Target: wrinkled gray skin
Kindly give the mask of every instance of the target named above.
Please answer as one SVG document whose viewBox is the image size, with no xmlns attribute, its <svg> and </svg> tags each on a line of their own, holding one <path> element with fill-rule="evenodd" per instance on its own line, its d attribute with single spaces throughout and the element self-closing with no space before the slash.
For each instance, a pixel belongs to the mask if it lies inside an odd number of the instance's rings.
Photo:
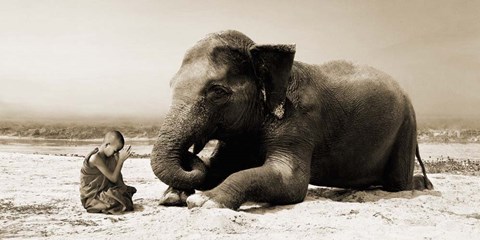
<svg viewBox="0 0 480 240">
<path fill-rule="evenodd" d="M 151 157 L 151 165 L 156 177 L 170 186 L 162 200 L 163 205 L 177 205 L 186 204 L 190 207 L 222 207 L 237 209 L 246 201 L 267 202 L 273 204 L 289 204 L 301 202 L 306 196 L 308 184 L 355 189 L 365 189 L 376 185 L 388 191 L 434 188 L 426 176 L 413 176 L 415 154 L 417 146 L 415 113 L 409 98 L 394 80 L 384 73 L 366 66 L 357 66 L 340 60 L 320 65 L 311 65 L 293 60 L 295 52 L 295 45 L 257 45 L 245 35 L 236 31 L 225 31 L 211 34 L 189 49 L 178 72 L 171 81 L 173 92 L 172 106 L 161 128 L 160 135 L 154 146 Z M 196 154 L 202 150 L 206 142 L 214 138 L 220 141 L 207 166 Z M 192 195 L 194 189 L 205 191 Z M 195 153 L 187 151 L 193 144 Z"/>
</svg>

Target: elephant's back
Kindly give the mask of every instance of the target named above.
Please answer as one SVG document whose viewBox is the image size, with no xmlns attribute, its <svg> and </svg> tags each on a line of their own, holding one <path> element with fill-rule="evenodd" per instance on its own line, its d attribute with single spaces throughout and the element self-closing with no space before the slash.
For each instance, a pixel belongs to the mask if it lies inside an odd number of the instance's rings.
<svg viewBox="0 0 480 240">
<path fill-rule="evenodd" d="M 362 65 L 358 65 L 345 61 L 333 61 L 318 66 L 319 76 L 317 78 L 325 91 L 321 93 L 323 101 L 335 101 L 344 107 L 346 111 L 365 110 L 373 109 L 377 111 L 387 107 L 394 110 L 404 110 L 399 108 L 405 106 L 410 100 L 405 92 L 398 83 L 389 75 L 379 70 L 369 66 Z M 379 115 L 383 115 L 387 113 L 379 111 Z"/>
<path fill-rule="evenodd" d="M 353 130 L 359 134 L 363 133 L 368 135 L 373 133 L 384 134 L 390 130 L 395 131 L 403 121 L 405 117 L 413 113 L 410 101 L 407 95 L 397 82 L 390 76 L 378 70 L 368 66 L 362 66 L 343 61 L 335 61 L 319 66 L 322 76 L 320 81 L 323 81 L 323 91 L 321 91 L 321 100 L 322 104 L 321 115 L 321 119 L 343 119 L 343 122 L 337 121 L 332 128 L 337 132 Z M 387 134 L 395 134 L 391 132 Z"/>
<path fill-rule="evenodd" d="M 365 65 L 359 65 L 346 61 L 340 60 L 338 61 L 333 61 L 317 66 L 317 70 L 321 76 L 317 78 L 328 88 L 339 89 L 343 88 L 353 90 L 357 92 L 367 91 L 369 93 L 375 93 L 375 91 L 382 91 L 382 93 L 390 92 L 390 94 L 396 94 L 401 97 L 405 96 L 405 92 L 395 80 L 389 75 L 375 68 Z"/>
<path fill-rule="evenodd" d="M 357 65 L 343 61 L 335 61 L 317 66 L 317 79 L 322 87 L 321 96 L 322 105 L 319 115 L 319 122 L 322 128 L 318 135 L 319 140 L 312 161 L 312 175 L 320 178 L 316 180 L 328 179 L 332 181 L 339 179 L 345 180 L 350 178 L 356 184 L 362 178 L 365 184 L 375 182 L 382 173 L 398 131 L 407 116 L 413 114 L 410 101 L 405 93 L 396 81 L 388 75 L 371 67 Z M 321 169 L 330 169 L 327 173 Z"/>
<path fill-rule="evenodd" d="M 344 107 L 362 107 L 362 105 L 370 103 L 397 104 L 404 105 L 406 101 L 410 101 L 406 93 L 392 77 L 385 73 L 372 67 L 363 65 L 357 65 L 346 61 L 341 60 L 337 61 L 333 61 L 320 65 L 312 65 L 299 62 L 295 62 L 292 70 L 293 74 L 287 95 L 292 102 L 303 109 L 314 109 L 323 108 L 332 102 L 336 102 Z"/>
</svg>

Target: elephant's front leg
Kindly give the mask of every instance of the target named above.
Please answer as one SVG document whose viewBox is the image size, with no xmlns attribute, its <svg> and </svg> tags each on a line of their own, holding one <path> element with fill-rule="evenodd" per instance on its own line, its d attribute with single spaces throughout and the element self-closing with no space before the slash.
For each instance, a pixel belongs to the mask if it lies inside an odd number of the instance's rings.
<svg viewBox="0 0 480 240">
<path fill-rule="evenodd" d="M 237 209 L 244 203 L 248 201 L 262 202 L 266 202 L 274 204 L 289 204 L 301 202 L 305 198 L 310 177 L 310 165 L 312 150 L 310 147 L 289 145 L 281 147 L 273 148 L 268 152 L 265 164 L 259 167 L 248 169 L 234 173 L 227 178 L 219 185 L 211 190 L 200 193 L 194 194 L 187 198 L 187 204 L 189 208 L 196 207 L 216 207 Z"/>
<path fill-rule="evenodd" d="M 174 188 L 170 186 L 165 191 L 159 201 L 160 206 L 161 205 L 168 206 L 186 206 L 186 199 L 196 191 L 193 189 L 182 190 Z"/>
<path fill-rule="evenodd" d="M 196 192 L 193 186 L 190 188 L 181 189 L 169 186 L 162 195 L 159 201 L 159 205 L 170 206 L 186 206 L 186 198 Z M 195 164 L 204 164 L 197 156 L 192 153 L 188 152 L 187 155 L 181 165 L 183 169 L 189 171 L 193 169 Z"/>
<path fill-rule="evenodd" d="M 217 186 L 227 178 L 231 174 L 247 168 L 255 167 L 261 165 L 254 161 L 259 158 L 250 151 L 243 152 L 235 148 L 237 145 L 244 146 L 247 144 L 233 144 L 227 145 L 221 142 L 213 152 L 209 160 L 210 164 L 206 168 L 206 173 L 204 181 L 200 186 L 193 186 L 189 189 L 178 189 L 171 186 L 164 192 L 160 200 L 160 205 L 171 206 L 185 206 L 187 197 L 195 193 L 195 189 L 200 190 L 209 190 Z M 182 167 L 185 169 L 192 169 L 191 165 L 195 163 L 192 159 L 196 159 L 193 153 L 189 153 L 190 159 L 182 163 Z M 237 154 L 240 152 L 245 154 Z"/>
</svg>

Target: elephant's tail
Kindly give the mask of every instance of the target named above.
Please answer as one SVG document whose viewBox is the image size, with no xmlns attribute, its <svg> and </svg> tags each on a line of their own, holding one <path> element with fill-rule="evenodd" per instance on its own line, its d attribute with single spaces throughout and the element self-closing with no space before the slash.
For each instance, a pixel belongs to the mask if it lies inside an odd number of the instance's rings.
<svg viewBox="0 0 480 240">
<path fill-rule="evenodd" d="M 433 185 L 428 178 L 426 172 L 424 164 L 420 156 L 418 143 L 417 142 L 416 149 L 416 156 L 421 168 L 424 178 L 423 177 L 424 183 L 425 188 L 430 190 L 433 189 Z"/>
</svg>

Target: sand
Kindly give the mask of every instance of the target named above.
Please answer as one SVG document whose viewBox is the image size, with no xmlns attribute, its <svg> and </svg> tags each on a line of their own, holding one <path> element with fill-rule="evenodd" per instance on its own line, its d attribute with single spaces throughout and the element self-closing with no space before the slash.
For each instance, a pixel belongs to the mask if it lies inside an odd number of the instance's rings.
<svg viewBox="0 0 480 240">
<path fill-rule="evenodd" d="M 463 239 L 478 239 L 480 235 L 480 193 L 479 189 L 480 177 L 449 174 L 429 174 L 430 178 L 435 187 L 435 191 L 408 191 L 396 193 L 388 193 L 380 190 L 362 191 L 354 191 L 310 186 L 306 201 L 298 204 L 282 206 L 269 206 L 265 204 L 247 204 L 237 211 L 225 209 L 188 209 L 184 207 L 166 207 L 157 205 L 158 199 L 167 186 L 156 179 L 151 170 L 149 159 L 130 159 L 125 163 L 123 172 L 126 183 L 136 187 L 139 192 L 134 196 L 135 212 L 119 215 L 88 214 L 80 204 L 78 189 L 79 181 L 79 172 L 83 159 L 79 157 L 74 157 L 0 152 L 0 238 L 25 238 L 90 239 L 94 238 L 107 239 L 248 239 Z"/>
</svg>

